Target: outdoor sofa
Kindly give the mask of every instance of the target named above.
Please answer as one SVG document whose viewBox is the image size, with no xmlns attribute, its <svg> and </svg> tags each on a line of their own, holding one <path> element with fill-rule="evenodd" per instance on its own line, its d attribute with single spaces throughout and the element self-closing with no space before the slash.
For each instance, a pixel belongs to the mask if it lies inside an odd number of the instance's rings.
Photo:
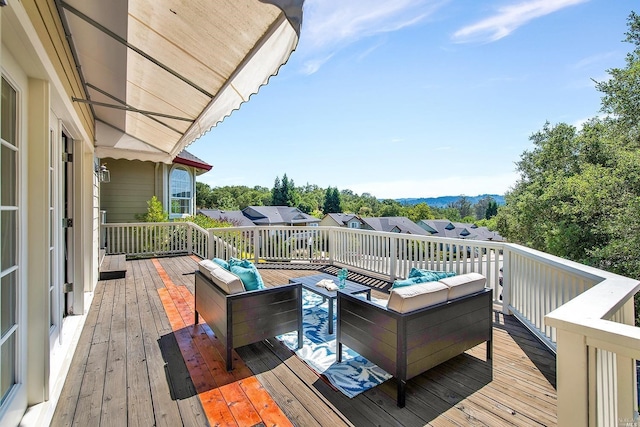
<svg viewBox="0 0 640 427">
<path fill-rule="evenodd" d="M 298 347 L 302 348 L 303 338 L 302 307 L 302 285 L 298 283 L 285 284 L 276 287 L 247 290 L 239 276 L 210 260 L 204 260 L 199 263 L 199 268 L 195 273 L 195 323 L 197 324 L 201 315 L 223 345 L 227 372 L 232 369 L 232 350 L 236 348 L 292 331 L 298 331 Z"/>
<path fill-rule="evenodd" d="M 492 353 L 492 290 L 485 288 L 486 278 L 476 272 L 442 279 L 436 282 L 420 283 L 391 290 L 390 296 L 386 306 L 338 291 L 337 304 L 337 362 L 341 361 L 343 344 L 347 346 L 395 377 L 397 381 L 397 407 L 404 407 L 406 381 L 486 341 L 487 362 L 491 363 Z"/>
</svg>

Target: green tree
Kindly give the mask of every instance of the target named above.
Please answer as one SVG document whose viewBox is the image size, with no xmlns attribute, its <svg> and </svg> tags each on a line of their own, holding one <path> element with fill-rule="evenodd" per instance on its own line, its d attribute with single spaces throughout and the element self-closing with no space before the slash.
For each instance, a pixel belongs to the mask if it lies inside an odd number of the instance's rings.
<svg viewBox="0 0 640 427">
<path fill-rule="evenodd" d="M 580 129 L 561 123 L 554 126 L 547 124 L 530 138 L 535 148 L 523 153 L 517 167 L 521 177 L 511 192 L 506 195 L 506 204 L 498 210 L 496 221 L 499 232 L 508 239 L 570 259 L 630 277 L 640 278 L 640 189 L 640 17 L 632 12 L 629 17 L 625 41 L 634 44 L 633 51 L 627 55 L 625 68 L 607 70 L 611 78 L 595 86 L 602 94 L 602 111 L 608 115 L 604 118 L 593 118 Z"/>
<path fill-rule="evenodd" d="M 213 206 L 211 199 L 212 194 L 211 193 L 211 187 L 205 183 L 200 182 L 196 182 L 196 207 L 201 208 L 209 208 Z"/>
<path fill-rule="evenodd" d="M 479 200 L 473 207 L 475 214 L 475 218 L 478 219 L 488 218 L 491 217 L 486 215 L 494 216 L 497 212 L 497 204 L 494 199 L 490 196 L 485 196 Z M 487 211 L 491 208 L 492 210 L 495 205 L 495 212 L 488 214 Z"/>
<path fill-rule="evenodd" d="M 323 207 L 323 211 L 325 214 L 332 213 L 342 213 L 342 206 L 340 194 L 337 187 L 328 187 L 325 194 L 324 202 Z"/>
<path fill-rule="evenodd" d="M 489 201 L 488 205 L 485 212 L 484 219 L 488 220 L 496 216 L 498 212 L 498 205 L 496 201 L 491 198 L 491 201 Z"/>
<path fill-rule="evenodd" d="M 458 210 L 460 218 L 470 217 L 473 215 L 472 204 L 470 200 L 467 196 L 461 196 L 453 203 L 453 207 Z"/>
<path fill-rule="evenodd" d="M 168 212 L 164 211 L 161 203 L 154 194 L 154 196 L 151 199 L 147 201 L 148 208 L 146 214 L 140 214 L 136 215 L 136 220 L 144 222 L 168 222 Z"/>
<path fill-rule="evenodd" d="M 392 217 L 403 216 L 402 207 L 398 202 L 392 199 L 386 199 L 382 201 L 382 205 L 378 212 L 377 216 L 384 217 Z"/>
<path fill-rule="evenodd" d="M 238 225 L 228 220 L 220 220 L 214 219 L 204 215 L 198 214 L 197 215 L 178 219 L 177 221 L 186 222 L 191 222 L 205 229 L 214 228 L 232 227 Z"/>
<path fill-rule="evenodd" d="M 425 203 L 420 203 L 407 208 L 407 217 L 412 221 L 417 223 L 421 220 L 429 219 L 433 219 L 434 217 L 430 207 Z"/>
<path fill-rule="evenodd" d="M 284 206 L 286 199 L 286 197 L 284 193 L 284 189 L 279 177 L 275 177 L 274 184 L 272 191 L 272 195 L 271 206 Z"/>
<path fill-rule="evenodd" d="M 631 12 L 628 18 L 628 28 L 624 41 L 633 44 L 634 48 L 626 57 L 626 67 L 609 69 L 610 78 L 604 81 L 596 83 L 596 88 L 603 93 L 601 111 L 613 117 L 612 124 L 630 133 L 625 136 L 637 146 L 639 141 L 640 107 L 640 18 L 635 12 Z"/>
<path fill-rule="evenodd" d="M 285 173 L 281 181 L 280 181 L 279 177 L 276 177 L 272 191 L 272 206 L 284 206 L 297 207 L 299 201 L 299 197 L 296 190 L 294 181 L 289 179 Z"/>
</svg>

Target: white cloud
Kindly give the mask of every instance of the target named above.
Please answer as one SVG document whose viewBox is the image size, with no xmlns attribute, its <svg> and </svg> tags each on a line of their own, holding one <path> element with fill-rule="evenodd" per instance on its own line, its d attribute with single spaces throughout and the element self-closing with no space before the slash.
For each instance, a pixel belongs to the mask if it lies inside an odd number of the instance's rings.
<svg viewBox="0 0 640 427">
<path fill-rule="evenodd" d="M 419 23 L 432 14 L 441 6 L 451 0 L 347 0 L 307 0 L 305 4 L 304 15 L 300 45 L 297 50 L 298 54 L 309 58 L 305 63 L 305 72 L 315 71 L 337 51 L 359 40 L 379 34 L 396 31 Z M 369 49 L 363 55 L 367 54 L 373 49 Z"/>
<path fill-rule="evenodd" d="M 619 53 L 614 51 L 609 52 L 597 54 L 584 58 L 576 63 L 572 66 L 577 69 L 588 67 L 592 65 L 602 63 L 607 63 L 605 64 L 611 63 L 612 58 L 618 59 Z"/>
<path fill-rule="evenodd" d="M 564 8 L 583 3 L 590 0 L 530 0 L 516 4 L 500 7 L 495 15 L 487 18 L 476 23 L 462 28 L 454 33 L 453 40 L 460 43 L 471 42 L 491 42 L 496 41 L 510 34 L 518 28 L 526 24 L 532 20 L 555 12 Z"/>
<path fill-rule="evenodd" d="M 307 75 L 313 74 L 319 70 L 323 64 L 329 60 L 333 55 L 328 55 L 328 56 L 320 58 L 317 57 L 309 60 L 305 61 L 303 69 L 303 73 Z"/>
<path fill-rule="evenodd" d="M 417 180 L 405 180 L 357 183 L 346 186 L 357 194 L 369 193 L 378 198 L 382 199 L 413 198 L 464 195 L 473 196 L 483 194 L 503 194 L 514 186 L 519 176 L 516 172 L 511 172 L 492 175 L 466 176 L 459 175 L 448 177 Z"/>
</svg>

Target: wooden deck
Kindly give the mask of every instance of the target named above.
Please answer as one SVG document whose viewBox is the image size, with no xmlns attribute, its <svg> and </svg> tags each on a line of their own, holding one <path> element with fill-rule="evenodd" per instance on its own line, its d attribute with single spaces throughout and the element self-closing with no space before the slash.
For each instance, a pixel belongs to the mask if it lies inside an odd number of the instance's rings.
<svg viewBox="0 0 640 427">
<path fill-rule="evenodd" d="M 395 406 L 395 379 L 391 380 L 352 399 L 335 390 L 276 339 L 272 339 L 238 349 L 233 372 L 224 371 L 217 340 L 207 326 L 193 324 L 193 272 L 197 267 L 196 258 L 185 256 L 167 258 L 127 261 L 127 278 L 99 282 L 66 382 L 52 421 L 53 426 L 76 425 L 97 427 L 102 425 L 179 426 L 229 425 L 362 426 L 378 425 L 413 426 L 556 426 L 555 358 L 515 319 L 496 312 L 494 324 L 494 357 L 492 370 L 485 360 L 485 344 L 481 345 L 408 382 L 406 408 L 400 409 Z M 266 285 L 287 283 L 289 278 L 318 273 L 309 265 L 292 268 L 260 269 Z M 385 283 L 372 279 L 373 296 L 382 297 Z"/>
</svg>

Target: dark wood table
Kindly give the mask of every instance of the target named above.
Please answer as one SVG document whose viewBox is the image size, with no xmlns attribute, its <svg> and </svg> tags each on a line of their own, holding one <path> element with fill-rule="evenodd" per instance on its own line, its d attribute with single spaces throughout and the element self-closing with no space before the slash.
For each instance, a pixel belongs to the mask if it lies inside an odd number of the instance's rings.
<svg viewBox="0 0 640 427">
<path fill-rule="evenodd" d="M 331 280 L 337 285 L 339 285 L 339 279 L 335 276 L 325 273 L 320 273 L 320 274 L 289 279 L 289 283 L 301 283 L 304 289 L 314 293 L 323 297 L 323 303 L 325 299 L 329 299 L 328 308 L 329 323 L 328 326 L 328 333 L 333 335 L 333 310 L 334 301 L 336 300 L 338 290 L 330 291 L 325 288 L 316 285 L 320 280 L 327 279 Z M 366 293 L 367 300 L 371 300 L 371 288 L 348 280 L 346 279 L 344 288 L 339 289 L 340 291 L 354 295 L 362 293 Z"/>
</svg>

